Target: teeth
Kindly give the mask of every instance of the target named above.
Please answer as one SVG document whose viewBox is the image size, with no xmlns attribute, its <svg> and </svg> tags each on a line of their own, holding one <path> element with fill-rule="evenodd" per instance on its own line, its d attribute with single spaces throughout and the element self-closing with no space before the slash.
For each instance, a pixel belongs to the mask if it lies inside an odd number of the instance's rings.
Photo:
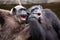
<svg viewBox="0 0 60 40">
<path fill-rule="evenodd" d="M 26 18 L 21 18 L 21 20 L 26 20 Z"/>
<path fill-rule="evenodd" d="M 21 15 L 22 18 L 26 18 L 28 16 L 25 15 Z"/>
<path fill-rule="evenodd" d="M 25 21 L 27 16 L 25 15 L 21 15 L 21 20 Z"/>
</svg>

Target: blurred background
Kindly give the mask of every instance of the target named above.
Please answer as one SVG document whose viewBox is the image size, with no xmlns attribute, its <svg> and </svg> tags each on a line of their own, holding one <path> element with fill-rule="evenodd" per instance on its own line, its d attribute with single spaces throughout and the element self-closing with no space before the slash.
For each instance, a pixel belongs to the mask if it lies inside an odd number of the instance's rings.
<svg viewBox="0 0 60 40">
<path fill-rule="evenodd" d="M 27 8 L 28 8 L 34 5 L 42 5 L 44 9 L 45 8 L 49 8 L 50 9 L 57 14 L 57 15 L 60 19 L 60 0 L 21 0 L 22 5 L 26 7 Z M 9 10 L 15 6 L 19 4 L 18 1 L 19 0 L 0 0 L 0 9 L 5 9 Z"/>
</svg>

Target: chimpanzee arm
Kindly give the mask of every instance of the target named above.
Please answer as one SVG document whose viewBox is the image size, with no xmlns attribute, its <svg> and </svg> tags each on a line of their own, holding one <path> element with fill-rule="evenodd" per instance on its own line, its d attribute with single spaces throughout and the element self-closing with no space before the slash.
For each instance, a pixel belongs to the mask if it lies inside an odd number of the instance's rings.
<svg viewBox="0 0 60 40">
<path fill-rule="evenodd" d="M 37 20 L 34 18 L 30 18 L 29 21 L 31 34 L 32 36 L 32 40 L 45 40 L 45 32 L 42 26 L 40 25 L 42 24 L 39 24 L 38 20 Z"/>
<path fill-rule="evenodd" d="M 53 12 L 49 9 L 44 9 L 46 16 L 50 21 L 53 27 L 57 33 L 60 39 L 60 21 L 54 12 Z"/>
</svg>

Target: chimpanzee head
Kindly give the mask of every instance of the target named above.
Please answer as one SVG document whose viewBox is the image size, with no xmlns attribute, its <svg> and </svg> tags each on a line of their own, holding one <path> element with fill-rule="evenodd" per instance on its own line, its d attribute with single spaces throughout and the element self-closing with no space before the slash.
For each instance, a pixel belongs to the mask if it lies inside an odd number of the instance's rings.
<svg viewBox="0 0 60 40">
<path fill-rule="evenodd" d="M 20 21 L 18 22 L 25 22 L 27 17 L 27 15 L 26 8 L 21 5 L 17 5 L 19 6 L 16 6 L 13 8 L 11 10 L 12 15 L 15 15 L 18 20 Z"/>
<path fill-rule="evenodd" d="M 29 17 L 33 17 L 40 21 L 40 19 L 41 19 L 43 15 L 42 16 L 43 12 L 42 13 L 43 9 L 42 6 L 38 5 L 35 6 L 32 6 L 32 7 L 28 9 L 28 11 L 30 15 Z"/>
</svg>

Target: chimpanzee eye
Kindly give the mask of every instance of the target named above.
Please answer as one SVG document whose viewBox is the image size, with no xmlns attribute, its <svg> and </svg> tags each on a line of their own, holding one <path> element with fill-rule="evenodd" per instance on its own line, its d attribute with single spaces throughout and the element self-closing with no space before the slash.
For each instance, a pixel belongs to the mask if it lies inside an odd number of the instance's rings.
<svg viewBox="0 0 60 40">
<path fill-rule="evenodd" d="M 36 9 L 40 9 L 36 7 L 37 8 L 32 9 L 31 12 L 32 12 Z"/>
<path fill-rule="evenodd" d="M 19 9 L 22 10 L 26 11 L 27 10 L 23 8 Z"/>
<path fill-rule="evenodd" d="M 22 11 L 26 11 L 26 9 L 22 8 L 17 12 L 21 13 Z"/>
<path fill-rule="evenodd" d="M 42 15 L 40 14 L 42 13 L 37 13 L 38 16 Z"/>
</svg>

